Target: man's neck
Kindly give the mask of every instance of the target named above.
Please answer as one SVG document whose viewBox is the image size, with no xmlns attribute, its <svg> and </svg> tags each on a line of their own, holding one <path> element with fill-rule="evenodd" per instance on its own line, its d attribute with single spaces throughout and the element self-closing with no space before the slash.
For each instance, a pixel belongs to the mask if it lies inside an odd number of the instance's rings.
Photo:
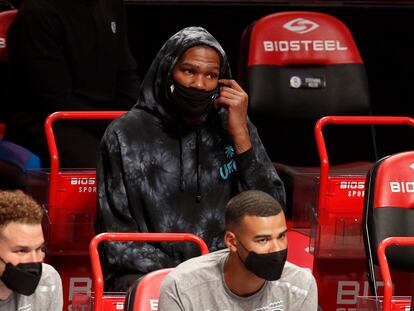
<svg viewBox="0 0 414 311">
<path fill-rule="evenodd" d="M 242 297 L 246 297 L 252 295 L 257 292 L 264 286 L 265 280 L 258 277 L 250 271 L 246 269 L 244 265 L 240 260 L 238 256 L 231 252 L 224 265 L 224 279 L 228 288 L 235 294 Z"/>
<path fill-rule="evenodd" d="M 9 288 L 8 289 L 2 281 L 0 281 L 0 300 L 5 300 L 11 296 L 12 292 Z"/>
</svg>

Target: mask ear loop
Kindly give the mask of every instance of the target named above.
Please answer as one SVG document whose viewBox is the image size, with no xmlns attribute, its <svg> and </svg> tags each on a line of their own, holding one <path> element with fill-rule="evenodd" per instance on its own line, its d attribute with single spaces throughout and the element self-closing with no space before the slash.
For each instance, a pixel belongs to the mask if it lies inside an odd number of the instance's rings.
<svg viewBox="0 0 414 311">
<path fill-rule="evenodd" d="M 237 240 L 239 243 L 247 253 L 251 253 L 250 252 L 241 242 L 237 237 Z M 237 249 L 237 254 L 240 260 L 244 265 L 245 263 L 243 259 L 242 259 Z"/>
</svg>

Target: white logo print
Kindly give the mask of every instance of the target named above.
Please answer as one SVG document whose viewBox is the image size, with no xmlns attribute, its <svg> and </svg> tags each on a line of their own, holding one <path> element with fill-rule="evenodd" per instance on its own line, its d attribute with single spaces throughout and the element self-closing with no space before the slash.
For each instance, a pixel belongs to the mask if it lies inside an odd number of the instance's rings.
<svg viewBox="0 0 414 311">
<path fill-rule="evenodd" d="M 299 18 L 292 20 L 283 25 L 284 28 L 290 31 L 295 32 L 300 34 L 304 34 L 312 31 L 319 27 L 319 25 L 313 21 L 307 20 L 303 18 Z"/>
<path fill-rule="evenodd" d="M 256 308 L 253 310 L 251 311 L 285 311 L 285 309 L 283 305 L 283 301 L 282 300 L 278 300 L 278 301 L 270 303 L 269 305 Z"/>
<path fill-rule="evenodd" d="M 116 23 L 117 22 L 113 21 L 111 23 L 111 28 L 113 33 L 115 34 L 116 32 Z"/>
<path fill-rule="evenodd" d="M 28 304 L 18 307 L 18 311 L 28 311 L 32 310 L 32 306 L 31 304 Z"/>
<path fill-rule="evenodd" d="M 293 88 L 298 88 L 302 85 L 302 81 L 300 77 L 296 76 L 292 76 L 290 80 L 290 86 Z"/>
</svg>

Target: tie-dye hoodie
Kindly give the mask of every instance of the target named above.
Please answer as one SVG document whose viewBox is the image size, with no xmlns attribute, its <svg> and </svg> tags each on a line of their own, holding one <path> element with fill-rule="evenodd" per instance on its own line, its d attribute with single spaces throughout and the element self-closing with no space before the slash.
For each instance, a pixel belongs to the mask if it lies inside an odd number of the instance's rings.
<svg viewBox="0 0 414 311">
<path fill-rule="evenodd" d="M 174 106 L 169 99 L 169 91 L 172 81 L 172 69 L 180 57 L 188 48 L 198 45 L 208 45 L 219 53 L 221 61 L 220 78 L 231 78 L 228 60 L 221 46 L 213 36 L 201 27 L 188 27 L 173 35 L 159 51 L 143 81 L 138 102 L 132 110 L 110 124 L 102 140 L 100 164 L 98 168 L 99 200 L 97 228 L 99 232 L 189 232 L 200 236 L 212 251 L 224 248 L 224 208 L 229 199 L 239 192 L 248 189 L 262 190 L 272 195 L 284 205 L 285 201 L 284 187 L 266 153 L 253 124 L 248 123 L 251 140 L 253 148 L 237 156 L 226 128 L 227 111 L 223 108 L 219 110 L 210 108 L 199 125 L 187 125 L 176 115 Z M 108 243 L 103 250 L 106 278 L 128 274 L 144 274 L 157 269 L 174 266 L 183 261 L 200 253 L 192 243 L 132 243 Z"/>
</svg>

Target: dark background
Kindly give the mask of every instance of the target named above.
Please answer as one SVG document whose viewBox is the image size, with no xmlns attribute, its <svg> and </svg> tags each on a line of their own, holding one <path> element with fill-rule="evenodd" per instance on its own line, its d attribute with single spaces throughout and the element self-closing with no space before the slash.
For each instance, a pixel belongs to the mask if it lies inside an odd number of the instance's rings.
<svg viewBox="0 0 414 311">
<path fill-rule="evenodd" d="M 248 1 L 244 0 L 234 1 L 175 1 L 125 0 L 129 27 L 129 36 L 131 49 L 139 65 L 139 74 L 143 78 L 154 57 L 163 43 L 174 33 L 184 27 L 194 25 L 203 26 L 217 38 L 227 53 L 231 64 L 233 75 L 237 77 L 240 38 L 244 29 L 254 21 L 268 14 L 284 11 L 317 11 L 333 15 L 347 25 L 354 37 L 366 67 L 370 88 L 373 115 L 400 115 L 413 116 L 414 60 L 414 1 L 293 1 L 289 2 L 273 1 Z M 409 128 L 395 127 L 387 127 L 377 129 L 377 134 L 382 150 L 381 154 L 387 154 L 407 149 L 414 149 L 413 130 Z M 17 7 L 21 1 L 17 0 L 12 3 Z"/>
<path fill-rule="evenodd" d="M 360 2 L 356 1 L 338 2 L 329 1 L 319 2 L 293 2 L 289 3 L 273 2 L 214 2 L 180 3 L 168 1 L 160 2 L 150 2 L 128 1 L 126 4 L 128 17 L 130 42 L 131 48 L 140 66 L 139 71 L 143 77 L 158 49 L 175 32 L 184 27 L 194 25 L 203 26 L 217 38 L 227 53 L 231 64 L 233 75 L 237 77 L 240 38 L 245 27 L 259 18 L 272 13 L 284 11 L 317 11 L 333 15 L 347 25 L 353 35 L 366 67 L 370 87 L 372 110 L 373 115 L 400 115 L 413 116 L 414 108 L 413 90 L 414 86 L 414 2 L 402 2 L 390 1 L 386 2 L 372 1 Z M 414 149 L 413 129 L 399 126 L 377 127 L 380 156 L 404 150 Z"/>
</svg>

